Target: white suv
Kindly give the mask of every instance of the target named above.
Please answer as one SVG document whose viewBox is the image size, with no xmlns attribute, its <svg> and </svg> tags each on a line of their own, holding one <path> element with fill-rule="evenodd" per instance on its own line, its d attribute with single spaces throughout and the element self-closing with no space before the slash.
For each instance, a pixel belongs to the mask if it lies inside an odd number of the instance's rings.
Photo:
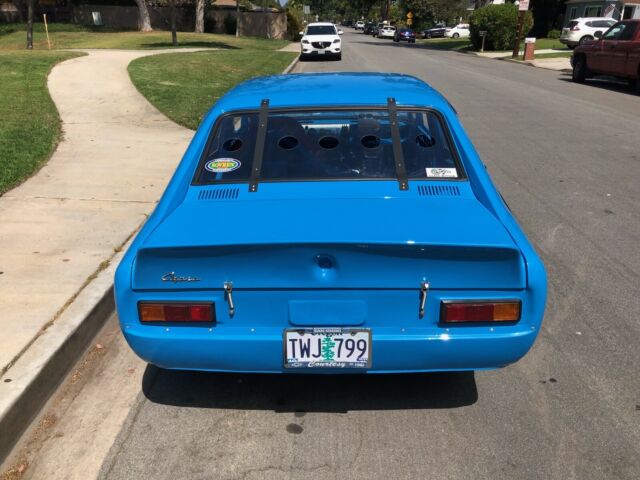
<svg viewBox="0 0 640 480">
<path fill-rule="evenodd" d="M 341 61 L 342 53 L 342 44 L 339 35 L 343 34 L 342 30 L 338 30 L 334 24 L 330 23 L 309 23 L 304 32 L 299 32 L 302 36 L 301 43 L 301 59 L 310 56 L 331 56 Z"/>
<path fill-rule="evenodd" d="M 451 28 L 447 28 L 444 33 L 445 37 L 454 38 L 468 38 L 470 35 L 469 24 L 459 24 Z"/>
<path fill-rule="evenodd" d="M 570 21 L 567 27 L 563 28 L 559 41 L 571 48 L 581 45 L 588 41 L 598 38 L 597 32 L 600 36 L 617 22 L 613 18 L 593 17 L 585 17 L 583 18 L 577 18 Z"/>
<path fill-rule="evenodd" d="M 363 30 L 365 25 L 364 21 L 357 21 L 355 25 L 355 29 L 358 30 Z"/>
</svg>

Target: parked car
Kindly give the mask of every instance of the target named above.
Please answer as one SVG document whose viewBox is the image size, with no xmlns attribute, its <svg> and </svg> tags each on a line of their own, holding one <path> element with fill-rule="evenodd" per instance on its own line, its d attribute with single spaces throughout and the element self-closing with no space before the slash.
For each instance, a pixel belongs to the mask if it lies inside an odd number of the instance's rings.
<svg viewBox="0 0 640 480">
<path fill-rule="evenodd" d="M 374 73 L 319 73 L 255 78 L 239 85 L 220 98 L 206 115 L 160 201 L 120 263 L 114 281 L 120 327 L 130 346 L 143 359 L 162 368 L 210 371 L 344 373 L 357 371 L 382 373 L 502 368 L 518 360 L 529 350 L 540 331 L 546 296 L 545 267 L 502 199 L 448 100 L 414 76 Z"/>
<path fill-rule="evenodd" d="M 372 28 L 372 36 L 377 37 L 380 32 L 387 24 L 385 23 L 379 22 L 373 30 Z"/>
<path fill-rule="evenodd" d="M 450 28 L 446 28 L 445 33 L 445 37 L 452 38 L 468 38 L 470 35 L 469 24 L 459 24 Z"/>
<path fill-rule="evenodd" d="M 574 81 L 582 83 L 587 79 L 597 75 L 607 75 L 627 80 L 631 85 L 635 84 L 637 90 L 640 95 L 640 20 L 626 20 L 617 23 L 602 35 L 600 39 L 576 47 L 571 59 L 573 70 L 572 76 Z"/>
<path fill-rule="evenodd" d="M 408 28 L 401 28 L 396 31 L 394 37 L 394 42 L 406 41 L 409 43 L 415 43 L 416 37 L 415 32 Z"/>
<path fill-rule="evenodd" d="M 616 20 L 610 18 L 594 17 L 587 17 L 583 18 L 577 18 L 570 21 L 567 27 L 563 28 L 559 41 L 571 48 L 581 45 L 588 41 L 596 39 L 616 23 Z"/>
<path fill-rule="evenodd" d="M 372 35 L 377 31 L 377 27 L 375 23 L 371 22 L 369 22 L 365 24 L 363 31 L 363 33 L 368 35 Z"/>
<path fill-rule="evenodd" d="M 341 61 L 342 53 L 342 45 L 340 37 L 343 33 L 342 30 L 338 30 L 334 24 L 322 22 L 308 24 L 304 31 L 300 32 L 301 37 L 301 59 L 307 58 L 311 56 L 321 56 L 319 55 L 330 56 Z"/>
<path fill-rule="evenodd" d="M 446 26 L 442 25 L 441 26 L 437 26 L 423 31 L 423 37 L 427 39 L 432 38 L 441 38 L 445 36 L 446 28 Z"/>
<path fill-rule="evenodd" d="M 389 38 L 393 39 L 395 37 L 396 29 L 395 27 L 391 26 L 385 26 L 378 30 L 378 31 L 376 35 L 378 38 Z"/>
<path fill-rule="evenodd" d="M 355 29 L 358 30 L 362 30 L 364 28 L 365 22 L 363 21 L 357 21 L 355 25 Z"/>
</svg>

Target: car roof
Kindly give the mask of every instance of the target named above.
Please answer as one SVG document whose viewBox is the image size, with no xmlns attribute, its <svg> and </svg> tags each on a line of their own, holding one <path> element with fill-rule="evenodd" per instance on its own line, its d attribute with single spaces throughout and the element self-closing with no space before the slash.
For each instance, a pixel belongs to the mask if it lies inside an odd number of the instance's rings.
<svg viewBox="0 0 640 480">
<path fill-rule="evenodd" d="M 307 27 L 312 26 L 336 26 L 332 23 L 328 22 L 315 22 L 307 24 Z"/>
<path fill-rule="evenodd" d="M 387 104 L 388 97 L 393 96 L 399 105 L 432 107 L 438 110 L 446 110 L 449 106 L 447 100 L 433 88 L 418 78 L 409 75 L 390 73 L 373 73 L 359 72 L 347 73 L 337 72 L 335 73 L 313 73 L 278 75 L 255 78 L 242 83 L 231 90 L 216 102 L 216 110 L 224 112 L 241 109 L 259 109 L 262 99 L 268 99 L 270 107 L 294 107 L 369 106 L 383 106 Z"/>
<path fill-rule="evenodd" d="M 593 21 L 610 20 L 614 22 L 618 21 L 614 19 L 609 17 L 579 17 L 572 20 L 575 21 Z"/>
</svg>

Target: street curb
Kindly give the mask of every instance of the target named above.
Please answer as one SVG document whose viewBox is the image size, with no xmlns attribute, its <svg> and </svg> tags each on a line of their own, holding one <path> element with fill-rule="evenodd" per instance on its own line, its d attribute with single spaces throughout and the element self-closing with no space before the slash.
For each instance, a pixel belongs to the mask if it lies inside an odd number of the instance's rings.
<svg viewBox="0 0 640 480">
<path fill-rule="evenodd" d="M 52 324 L 44 329 L 24 353 L 0 379 L 0 463 L 4 462 L 25 431 L 86 349 L 91 341 L 114 311 L 113 276 L 128 243 L 121 251 L 110 259 L 108 267 L 102 270 L 84 286 L 73 300 Z"/>
<path fill-rule="evenodd" d="M 281 73 L 285 75 L 290 73 L 300 60 L 300 56 L 298 54 L 292 61 L 285 69 L 285 70 Z"/>
<path fill-rule="evenodd" d="M 496 60 L 499 60 L 517 64 L 529 66 L 534 68 L 538 68 L 548 70 L 559 72 L 568 73 L 572 73 L 572 69 L 559 69 L 561 70 L 551 68 L 547 68 L 543 66 L 536 65 L 530 61 L 526 61 L 518 60 L 510 58 L 496 58 Z"/>
</svg>

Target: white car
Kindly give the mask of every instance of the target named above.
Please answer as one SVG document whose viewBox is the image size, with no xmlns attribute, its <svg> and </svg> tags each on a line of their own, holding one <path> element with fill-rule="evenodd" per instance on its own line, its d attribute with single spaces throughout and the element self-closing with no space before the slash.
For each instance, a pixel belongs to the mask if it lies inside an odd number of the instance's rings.
<svg viewBox="0 0 640 480">
<path fill-rule="evenodd" d="M 444 36 L 450 38 L 468 38 L 470 35 L 469 24 L 459 24 L 451 28 L 447 28 L 445 31 Z"/>
<path fill-rule="evenodd" d="M 357 21 L 355 25 L 355 29 L 358 30 L 363 30 L 365 25 L 364 21 Z"/>
<path fill-rule="evenodd" d="M 300 32 L 301 37 L 301 59 L 313 56 L 330 56 L 340 60 L 342 56 L 342 43 L 340 37 L 343 33 L 342 30 L 338 30 L 334 24 L 319 22 L 308 24 L 304 32 Z"/>
<path fill-rule="evenodd" d="M 392 26 L 383 26 L 377 33 L 377 37 L 382 38 L 394 38 L 395 36 L 396 28 Z"/>
<path fill-rule="evenodd" d="M 577 18 L 570 21 L 567 27 L 563 28 L 560 36 L 559 41 L 571 48 L 581 45 L 588 41 L 594 40 L 600 36 L 617 22 L 613 18 L 593 17 L 585 17 L 583 18 Z"/>
</svg>

